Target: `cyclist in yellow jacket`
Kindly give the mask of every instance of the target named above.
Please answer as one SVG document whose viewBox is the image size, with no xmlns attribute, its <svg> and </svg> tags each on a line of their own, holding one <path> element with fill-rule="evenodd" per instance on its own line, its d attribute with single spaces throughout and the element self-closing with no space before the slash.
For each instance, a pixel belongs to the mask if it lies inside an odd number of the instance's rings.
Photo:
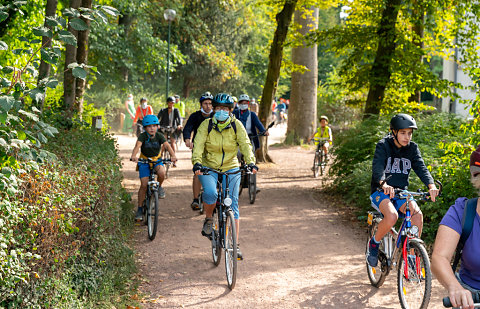
<svg viewBox="0 0 480 309">
<path fill-rule="evenodd" d="M 206 215 L 201 234 L 209 238 L 212 232 L 213 216 L 213 211 L 216 205 L 217 195 L 216 187 L 218 174 L 214 173 L 210 173 L 207 175 L 202 175 L 201 169 L 204 166 L 224 172 L 233 172 L 239 170 L 239 163 L 237 157 L 238 148 L 244 156 L 246 162 L 254 174 L 259 169 L 255 164 L 255 159 L 249 137 L 242 123 L 231 114 L 235 105 L 231 95 L 220 93 L 215 96 L 213 101 L 214 115 L 211 119 L 204 120 L 198 129 L 194 139 L 194 145 L 192 157 L 193 171 L 197 176 L 198 174 L 204 190 L 202 198 Z M 237 235 L 237 243 L 238 245 L 239 225 L 239 218 L 238 199 L 240 179 L 240 173 L 229 175 L 229 189 L 231 194 L 232 202 L 231 207 L 234 213 Z M 237 255 L 239 259 L 243 259 L 241 251 L 237 247 Z M 225 186 L 225 180 L 221 183 Z"/>
<path fill-rule="evenodd" d="M 308 142 L 309 142 L 314 138 L 315 145 L 319 145 L 319 140 L 324 139 L 328 141 L 326 142 L 325 142 L 323 146 L 323 150 L 325 151 L 325 154 L 328 154 L 328 149 L 331 145 L 333 141 L 333 138 L 331 129 L 328 125 L 328 117 L 324 115 L 323 114 L 320 118 L 320 127 L 309 137 Z"/>
</svg>

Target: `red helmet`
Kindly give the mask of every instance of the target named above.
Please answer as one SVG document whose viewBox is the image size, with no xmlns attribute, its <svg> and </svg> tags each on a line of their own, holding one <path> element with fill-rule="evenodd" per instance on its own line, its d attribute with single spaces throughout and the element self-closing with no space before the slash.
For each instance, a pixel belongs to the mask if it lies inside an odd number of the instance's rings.
<svg viewBox="0 0 480 309">
<path fill-rule="evenodd" d="M 473 151 L 470 157 L 470 168 L 471 172 L 474 177 L 480 174 L 480 144 L 475 151 Z"/>
<path fill-rule="evenodd" d="M 476 166 L 480 167 L 480 144 L 475 151 L 473 151 L 470 157 L 470 166 Z"/>
</svg>

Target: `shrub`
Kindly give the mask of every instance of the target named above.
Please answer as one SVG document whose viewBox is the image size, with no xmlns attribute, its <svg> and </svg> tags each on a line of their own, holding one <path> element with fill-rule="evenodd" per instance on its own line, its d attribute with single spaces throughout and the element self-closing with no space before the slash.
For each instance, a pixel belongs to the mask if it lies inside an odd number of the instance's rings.
<svg viewBox="0 0 480 309">
<path fill-rule="evenodd" d="M 56 308 L 87 307 L 99 299 L 103 300 L 123 289 L 134 269 L 133 251 L 126 244 L 132 220 L 132 207 L 129 196 L 121 186 L 122 177 L 120 160 L 113 139 L 108 135 L 80 128 L 69 131 L 62 131 L 46 148 L 56 155 L 56 159 L 43 164 L 25 164 L 17 175 L 17 193 L 12 195 L 1 193 L 0 212 L 0 274 L 3 283 L 0 287 L 0 307 L 52 307 Z"/>
</svg>

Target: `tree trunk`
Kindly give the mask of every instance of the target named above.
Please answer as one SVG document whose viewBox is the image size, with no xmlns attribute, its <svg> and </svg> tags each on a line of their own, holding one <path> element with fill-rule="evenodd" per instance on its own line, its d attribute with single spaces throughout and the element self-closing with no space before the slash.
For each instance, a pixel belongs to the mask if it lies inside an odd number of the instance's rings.
<svg viewBox="0 0 480 309">
<path fill-rule="evenodd" d="M 78 41 L 76 59 L 77 63 L 86 65 L 88 62 L 88 43 L 89 29 L 78 32 Z M 83 98 L 85 90 L 86 80 L 78 78 L 76 81 L 76 94 L 75 99 L 76 103 L 75 106 L 79 116 L 80 120 L 82 119 L 83 109 Z M 92 0 L 82 0 L 82 7 L 90 9 L 92 8 Z M 81 18 L 90 28 L 90 20 L 82 17 Z"/>
<path fill-rule="evenodd" d="M 401 0 L 386 0 L 385 6 L 377 33 L 379 40 L 376 56 L 370 73 L 370 86 L 363 117 L 365 119 L 380 113 L 382 103 L 386 87 L 390 80 L 391 74 L 390 68 L 395 48 L 396 33 L 395 28 Z"/>
<path fill-rule="evenodd" d="M 191 88 L 191 83 L 193 79 L 190 75 L 184 75 L 183 83 L 182 92 L 183 97 L 186 98 L 189 96 Z"/>
<path fill-rule="evenodd" d="M 270 114 L 272 98 L 274 98 L 280 73 L 284 44 L 296 5 L 297 0 L 285 0 L 283 9 L 276 15 L 277 27 L 274 36 L 269 55 L 269 61 L 266 79 L 262 94 L 259 117 L 263 124 L 266 125 Z M 257 161 L 260 162 L 273 162 L 272 161 L 268 154 L 267 137 L 261 139 L 261 144 L 259 149 L 257 152 Z"/>
<path fill-rule="evenodd" d="M 316 128 L 317 110 L 317 94 L 318 72 L 317 45 L 307 46 L 304 41 L 304 45 L 300 47 L 296 47 L 292 49 L 292 64 L 304 66 L 306 70 L 305 72 L 293 72 L 291 79 L 291 94 L 288 117 L 287 138 L 290 142 L 297 144 L 302 140 L 307 140 L 312 134 Z M 298 32 L 303 36 L 318 28 L 318 8 L 310 7 L 305 17 L 303 12 L 298 10 L 295 12 L 294 21 L 299 27 Z"/>
<path fill-rule="evenodd" d="M 74 115 L 75 111 L 75 105 L 76 87 L 75 78 L 72 73 L 72 70 L 68 68 L 68 65 L 76 61 L 76 57 L 77 47 L 72 45 L 67 44 L 65 53 L 64 82 L 64 101 L 66 112 L 66 116 L 68 119 L 72 119 Z M 81 0 L 70 0 L 70 8 L 79 9 L 81 2 Z M 70 26 L 68 26 L 68 30 L 78 39 L 77 31 Z"/>
<path fill-rule="evenodd" d="M 123 35 L 124 42 L 127 43 L 128 41 L 128 35 L 130 31 L 130 27 L 132 23 L 133 19 L 131 16 L 124 13 L 122 13 L 119 18 L 118 20 L 118 24 L 123 26 L 124 30 Z M 122 66 L 120 69 L 121 74 L 123 78 L 123 80 L 126 84 L 129 80 L 129 70 L 126 66 Z"/>
<path fill-rule="evenodd" d="M 414 8 L 412 13 L 414 22 L 413 29 L 415 36 L 413 42 L 418 48 L 420 53 L 418 61 L 418 65 L 422 66 L 423 62 L 423 49 L 424 45 L 423 43 L 424 31 L 425 13 L 424 15 L 425 10 L 423 6 L 417 1 L 413 1 Z M 414 93 L 410 96 L 409 101 L 412 102 L 416 102 L 421 103 L 421 89 L 415 89 Z"/>
<path fill-rule="evenodd" d="M 49 77 L 50 73 L 51 65 L 42 59 L 40 64 L 39 71 L 38 79 L 37 80 L 37 84 L 43 79 Z M 56 11 L 58 2 L 57 0 L 47 0 L 45 12 L 45 17 L 53 17 L 56 15 Z M 44 36 L 42 38 L 42 44 L 43 48 L 48 49 L 51 47 L 51 38 Z M 40 110 L 43 110 L 44 102 L 44 98 L 42 101 L 37 103 Z M 50 29 L 53 27 L 48 26 L 45 21 L 44 26 Z"/>
</svg>

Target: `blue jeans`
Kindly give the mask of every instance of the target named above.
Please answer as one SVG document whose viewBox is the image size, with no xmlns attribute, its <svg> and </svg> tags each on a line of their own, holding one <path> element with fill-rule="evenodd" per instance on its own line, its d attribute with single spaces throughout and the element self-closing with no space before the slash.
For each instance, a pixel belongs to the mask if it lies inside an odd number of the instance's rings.
<svg viewBox="0 0 480 309">
<path fill-rule="evenodd" d="M 202 185 L 204 191 L 202 197 L 203 201 L 208 205 L 215 204 L 217 200 L 218 196 L 217 191 L 217 186 L 218 174 L 214 172 L 209 172 L 209 175 L 199 175 L 199 179 Z M 229 179 L 229 183 L 230 197 L 232 201 L 231 209 L 233 210 L 235 219 L 239 219 L 238 197 L 239 193 L 239 189 L 241 173 L 236 173 L 238 174 L 228 175 Z M 226 184 L 226 180 L 224 175 L 223 177 L 222 186 L 223 190 L 225 190 Z M 226 171 L 231 172 L 238 171 L 240 168 L 236 168 Z"/>
</svg>

